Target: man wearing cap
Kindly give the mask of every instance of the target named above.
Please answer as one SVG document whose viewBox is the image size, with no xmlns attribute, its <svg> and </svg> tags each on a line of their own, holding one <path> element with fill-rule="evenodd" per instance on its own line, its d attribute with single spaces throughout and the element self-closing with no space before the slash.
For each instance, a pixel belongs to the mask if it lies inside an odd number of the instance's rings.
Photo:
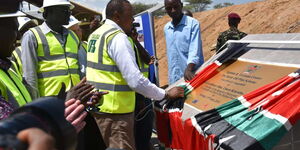
<svg viewBox="0 0 300 150">
<path fill-rule="evenodd" d="M 240 23 L 241 19 L 241 17 L 236 13 L 230 13 L 228 16 L 228 24 L 230 28 L 229 29 L 225 31 L 220 34 L 217 40 L 216 51 L 216 53 L 218 53 L 225 49 L 225 47 L 226 46 L 222 47 L 228 40 L 239 40 L 246 36 L 247 34 L 238 30 L 238 24 Z"/>
<path fill-rule="evenodd" d="M 174 83 L 183 77 L 186 80 L 191 80 L 194 76 L 195 71 L 203 64 L 204 60 L 202 50 L 202 43 L 201 39 L 200 26 L 199 22 L 195 19 L 191 17 L 184 15 L 182 11 L 183 3 L 179 0 L 165 0 L 164 3 L 166 12 L 173 19 L 164 26 L 164 31 L 166 42 L 166 47 L 168 59 L 168 69 L 169 85 Z"/>
<path fill-rule="evenodd" d="M 45 96 L 56 96 L 59 92 L 63 84 L 66 86 L 66 90 L 68 90 L 80 81 L 78 58 L 79 39 L 73 31 L 67 29 L 62 25 L 68 25 L 71 12 L 71 10 L 74 6 L 67 0 L 44 0 L 43 6 L 40 10 L 43 14 L 45 21 L 42 25 L 32 28 L 24 34 L 21 44 L 22 50 L 21 58 L 23 66 L 23 77 L 30 87 L 29 89 L 32 97 L 35 98 Z"/>
</svg>

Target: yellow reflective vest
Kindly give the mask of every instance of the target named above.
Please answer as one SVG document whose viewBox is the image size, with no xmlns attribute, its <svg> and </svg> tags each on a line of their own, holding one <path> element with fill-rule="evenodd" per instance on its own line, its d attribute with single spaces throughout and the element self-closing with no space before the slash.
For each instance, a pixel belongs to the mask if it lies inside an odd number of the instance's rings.
<svg viewBox="0 0 300 150">
<path fill-rule="evenodd" d="M 34 34 L 36 38 L 37 42 L 37 52 L 38 62 L 37 71 L 38 81 L 38 85 L 40 96 L 57 96 L 61 88 L 62 84 L 66 84 L 66 89 L 67 91 L 73 86 L 80 82 L 79 70 L 78 59 L 78 54 L 79 40 L 73 31 L 69 30 L 68 29 L 69 33 L 66 40 L 66 45 L 62 46 L 53 33 L 50 32 L 44 35 L 40 28 L 41 27 L 36 27 L 30 29 Z"/>
<path fill-rule="evenodd" d="M 132 39 L 133 38 L 128 37 L 130 38 L 128 38 L 131 44 L 132 45 L 135 52 L 137 59 L 136 57 L 138 65 L 140 70 L 146 79 L 147 78 L 149 77 L 149 65 L 144 63 L 144 61 L 142 61 L 139 51 L 135 45 Z"/>
<path fill-rule="evenodd" d="M 5 71 L 1 69 L 0 70 L 0 95 L 5 99 L 9 101 L 14 104 L 17 103 L 19 107 L 20 107 L 32 101 L 31 97 L 26 88 L 22 82 L 21 78 L 11 67 L 9 70 Z"/>
<path fill-rule="evenodd" d="M 107 50 L 108 44 L 114 36 L 122 31 L 112 26 L 113 25 L 104 24 L 93 33 L 90 36 L 88 42 L 87 65 L 86 75 L 88 83 L 93 85 L 100 90 L 109 91 L 109 94 L 104 95 L 99 103 L 99 107 L 101 112 L 118 114 L 125 113 L 130 113 L 134 111 L 135 105 L 135 93 L 128 85 L 126 81 L 122 76 L 122 75 L 113 59 L 109 56 Z"/>
</svg>

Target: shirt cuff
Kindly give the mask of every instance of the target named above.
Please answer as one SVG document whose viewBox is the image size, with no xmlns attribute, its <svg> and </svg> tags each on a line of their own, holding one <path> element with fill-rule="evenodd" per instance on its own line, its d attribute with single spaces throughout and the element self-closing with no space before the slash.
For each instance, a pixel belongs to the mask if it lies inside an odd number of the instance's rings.
<svg viewBox="0 0 300 150">
<path fill-rule="evenodd" d="M 166 91 L 164 89 L 160 88 L 159 89 L 157 95 L 157 100 L 163 100 L 165 97 Z"/>
</svg>

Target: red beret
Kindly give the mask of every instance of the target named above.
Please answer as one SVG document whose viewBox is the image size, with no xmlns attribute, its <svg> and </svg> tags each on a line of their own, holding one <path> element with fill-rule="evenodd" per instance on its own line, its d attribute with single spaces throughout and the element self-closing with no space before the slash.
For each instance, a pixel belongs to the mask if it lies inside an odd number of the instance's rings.
<svg viewBox="0 0 300 150">
<path fill-rule="evenodd" d="M 228 16 L 229 19 L 241 19 L 240 16 L 236 13 L 230 13 Z"/>
</svg>

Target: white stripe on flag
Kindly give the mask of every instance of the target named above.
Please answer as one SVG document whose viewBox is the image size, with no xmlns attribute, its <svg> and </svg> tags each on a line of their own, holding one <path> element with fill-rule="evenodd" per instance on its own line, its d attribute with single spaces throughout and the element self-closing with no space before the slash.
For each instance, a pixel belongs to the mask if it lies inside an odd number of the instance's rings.
<svg viewBox="0 0 300 150">
<path fill-rule="evenodd" d="M 184 110 L 177 108 L 173 109 L 169 109 L 168 111 L 169 113 L 176 112 L 182 112 Z"/>
<path fill-rule="evenodd" d="M 223 65 L 221 64 L 223 63 L 221 63 L 217 60 L 214 62 L 219 66 Z"/>
<path fill-rule="evenodd" d="M 263 110 L 259 113 L 261 114 L 268 118 L 277 120 L 278 121 L 284 125 L 287 130 L 289 130 L 293 127 L 292 126 L 288 119 L 280 115 L 276 114 L 274 114 L 266 110 Z M 242 96 L 241 95 L 238 99 L 244 107 L 250 107 L 251 105 L 251 103 L 250 103 Z M 265 103 L 265 101 L 261 101 L 263 102 L 264 105 Z"/>
<path fill-rule="evenodd" d="M 250 107 L 251 106 L 251 102 L 250 104 L 243 96 L 239 96 L 241 97 L 238 97 L 238 99 L 243 106 L 246 107 Z"/>
<path fill-rule="evenodd" d="M 288 131 L 292 128 L 292 126 L 288 119 L 280 115 L 276 114 L 274 114 L 266 110 L 264 110 L 259 113 L 262 114 L 266 117 L 272 119 L 274 119 L 278 121 L 283 124 Z"/>
<path fill-rule="evenodd" d="M 186 87 L 190 90 L 191 90 L 195 89 L 190 85 L 189 85 Z"/>
<path fill-rule="evenodd" d="M 292 77 L 296 78 L 299 77 L 299 73 L 292 72 L 294 73 L 291 73 L 287 76 Z"/>
<path fill-rule="evenodd" d="M 199 125 L 198 124 L 194 116 L 190 118 L 193 126 L 194 126 L 199 133 L 201 135 L 205 137 L 206 139 L 206 137 L 203 131 Z"/>
</svg>

